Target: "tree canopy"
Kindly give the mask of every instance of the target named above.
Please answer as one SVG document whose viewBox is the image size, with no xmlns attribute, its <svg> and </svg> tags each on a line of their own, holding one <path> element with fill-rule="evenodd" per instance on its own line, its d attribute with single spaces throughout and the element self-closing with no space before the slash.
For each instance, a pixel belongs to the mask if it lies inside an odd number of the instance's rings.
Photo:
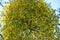
<svg viewBox="0 0 60 40">
<path fill-rule="evenodd" d="M 55 34 L 54 30 L 56 30 L 56 25 L 54 25 L 58 22 L 57 21 L 56 15 L 54 10 L 47 5 L 44 1 L 45 0 L 14 0 L 13 2 L 9 2 L 9 6 L 5 6 L 4 8 L 5 12 L 4 12 L 2 17 L 4 17 L 3 21 L 1 22 L 5 23 L 3 30 L 2 29 L 2 34 L 4 38 L 4 40 L 54 40 L 54 36 Z"/>
</svg>

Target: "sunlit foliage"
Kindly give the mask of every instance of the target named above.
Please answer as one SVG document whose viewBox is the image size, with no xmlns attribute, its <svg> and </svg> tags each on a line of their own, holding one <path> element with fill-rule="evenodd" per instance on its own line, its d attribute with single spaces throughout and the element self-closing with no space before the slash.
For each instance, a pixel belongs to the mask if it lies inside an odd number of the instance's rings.
<svg viewBox="0 0 60 40">
<path fill-rule="evenodd" d="M 42 1 L 44 0 L 14 0 L 13 2 L 9 2 L 10 5 L 7 7 L 6 6 L 4 7 L 5 13 L 3 14 L 4 18 L 2 22 L 6 23 L 5 24 L 4 27 L 2 31 L 2 34 L 4 38 L 4 40 L 54 40 L 55 31 L 54 33 L 54 31 L 56 26 L 54 24 L 58 23 L 57 22 L 57 20 L 56 15 L 54 10 L 50 8 L 49 7 L 45 2 Z"/>
</svg>

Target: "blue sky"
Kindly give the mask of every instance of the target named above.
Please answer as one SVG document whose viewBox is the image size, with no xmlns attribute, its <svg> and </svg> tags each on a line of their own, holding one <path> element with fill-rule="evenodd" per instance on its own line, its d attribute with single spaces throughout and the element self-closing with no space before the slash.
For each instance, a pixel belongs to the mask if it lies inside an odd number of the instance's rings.
<svg viewBox="0 0 60 40">
<path fill-rule="evenodd" d="M 60 8 L 60 0 L 44 0 L 48 3 L 51 3 L 52 8 L 55 9 Z"/>
</svg>

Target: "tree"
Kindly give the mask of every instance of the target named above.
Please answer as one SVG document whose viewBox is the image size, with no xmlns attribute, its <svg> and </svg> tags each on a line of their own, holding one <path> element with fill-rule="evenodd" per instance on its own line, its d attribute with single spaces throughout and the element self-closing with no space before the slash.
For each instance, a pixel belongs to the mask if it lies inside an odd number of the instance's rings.
<svg viewBox="0 0 60 40">
<path fill-rule="evenodd" d="M 55 40 L 60 40 L 60 28 L 58 26 L 56 29 L 56 36 Z"/>
<path fill-rule="evenodd" d="M 9 2 L 10 5 L 7 7 L 5 5 L 4 9 L 5 11 L 2 17 L 4 17 L 3 21 L 1 22 L 5 23 L 4 27 L 2 31 L 2 34 L 4 38 L 4 40 L 53 40 L 54 38 L 55 32 L 53 31 L 57 28 L 55 27 L 57 26 L 53 25 L 57 23 L 57 20 L 55 12 L 52 8 L 48 8 L 50 7 L 42 0 L 14 0 L 13 2 Z"/>
</svg>

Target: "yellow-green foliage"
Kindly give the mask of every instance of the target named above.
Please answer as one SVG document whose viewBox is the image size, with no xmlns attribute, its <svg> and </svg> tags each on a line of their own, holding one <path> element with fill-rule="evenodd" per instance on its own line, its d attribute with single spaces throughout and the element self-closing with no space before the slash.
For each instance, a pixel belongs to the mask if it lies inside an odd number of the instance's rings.
<svg viewBox="0 0 60 40">
<path fill-rule="evenodd" d="M 50 8 L 49 7 L 45 2 L 42 1 L 44 0 L 14 0 L 14 2 L 9 2 L 10 5 L 8 7 L 4 7 L 5 12 L 6 11 L 3 16 L 4 16 L 4 20 L 3 18 L 4 21 L 3 22 L 5 23 L 4 28 L 2 31 L 2 34 L 4 38 L 4 40 L 54 40 L 54 31 L 56 26 L 54 25 L 57 21 L 55 13 L 55 11 Z"/>
</svg>

